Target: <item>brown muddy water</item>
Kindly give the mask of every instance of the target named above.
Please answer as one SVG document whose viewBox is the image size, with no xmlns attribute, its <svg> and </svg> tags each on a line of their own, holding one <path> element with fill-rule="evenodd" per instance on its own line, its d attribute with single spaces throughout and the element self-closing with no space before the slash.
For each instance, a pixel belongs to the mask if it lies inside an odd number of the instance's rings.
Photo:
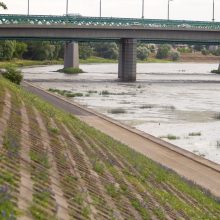
<svg viewBox="0 0 220 220">
<path fill-rule="evenodd" d="M 54 72 L 62 66 L 52 66 L 28 68 L 23 69 L 25 79 L 31 81 L 37 85 L 46 89 L 55 88 L 62 90 L 68 90 L 74 93 L 82 93 L 83 97 L 78 97 L 72 98 L 77 102 L 115 119 L 132 126 L 147 133 L 163 139 L 176 145 L 220 164 L 220 75 L 209 73 L 213 69 L 217 69 L 218 64 L 185 63 L 178 63 L 160 64 L 138 64 L 137 82 L 133 83 L 122 83 L 117 80 L 117 64 L 101 64 L 81 65 L 81 67 L 86 73 L 71 76 Z"/>
</svg>

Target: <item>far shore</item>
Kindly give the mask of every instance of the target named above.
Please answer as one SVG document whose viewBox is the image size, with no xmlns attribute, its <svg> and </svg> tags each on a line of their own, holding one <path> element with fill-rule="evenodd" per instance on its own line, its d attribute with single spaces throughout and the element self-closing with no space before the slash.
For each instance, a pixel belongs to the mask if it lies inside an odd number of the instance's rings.
<svg viewBox="0 0 220 220">
<path fill-rule="evenodd" d="M 181 58 L 177 61 L 173 61 L 168 59 L 159 59 L 152 57 L 151 57 L 146 60 L 139 60 L 136 62 L 141 63 L 171 63 L 175 62 L 175 63 L 179 62 L 202 63 L 220 63 L 220 57 L 211 55 L 206 55 L 190 53 L 191 54 L 181 54 Z M 63 65 L 63 60 L 46 60 L 42 61 L 34 60 L 14 59 L 15 60 L 7 61 L 0 61 L 0 68 L 4 68 L 8 66 L 8 65 L 12 65 L 16 67 L 28 67 L 32 66 L 51 65 Z M 85 60 L 80 59 L 80 64 L 93 64 L 101 63 L 99 64 L 106 63 L 118 63 L 118 60 L 107 59 L 99 57 L 92 57 Z"/>
</svg>

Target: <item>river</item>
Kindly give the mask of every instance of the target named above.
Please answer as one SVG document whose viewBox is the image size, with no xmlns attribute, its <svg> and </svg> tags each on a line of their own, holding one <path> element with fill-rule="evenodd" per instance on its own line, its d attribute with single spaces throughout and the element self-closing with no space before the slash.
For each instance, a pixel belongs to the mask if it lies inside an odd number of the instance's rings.
<svg viewBox="0 0 220 220">
<path fill-rule="evenodd" d="M 86 73 L 75 75 L 66 75 L 55 71 L 63 67 L 57 65 L 40 67 L 23 68 L 24 78 L 46 89 L 53 88 L 69 90 L 75 93 L 83 93 L 83 97 L 75 97 L 74 100 L 86 106 L 106 115 L 136 128 L 140 130 L 153 135 L 180 147 L 220 164 L 220 75 L 211 74 L 209 70 L 217 69 L 218 64 L 185 63 L 165 63 L 163 64 L 138 64 L 137 71 L 137 82 L 133 83 L 124 83 L 117 81 L 117 64 L 101 64 L 81 65 L 81 67 Z"/>
</svg>

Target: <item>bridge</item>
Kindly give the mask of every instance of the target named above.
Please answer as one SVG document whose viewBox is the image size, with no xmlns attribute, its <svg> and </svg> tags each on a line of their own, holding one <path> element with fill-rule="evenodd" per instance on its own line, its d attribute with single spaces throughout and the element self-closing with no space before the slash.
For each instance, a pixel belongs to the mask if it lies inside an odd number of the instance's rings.
<svg viewBox="0 0 220 220">
<path fill-rule="evenodd" d="M 31 40 L 37 39 L 42 40 L 57 40 L 66 41 L 65 49 L 64 64 L 65 67 L 76 67 L 79 65 L 78 60 L 78 44 L 74 42 L 82 41 L 107 40 L 117 41 L 120 43 L 119 64 L 118 76 L 123 81 L 127 82 L 136 80 L 136 49 L 137 41 L 142 41 L 150 43 L 170 43 L 193 44 L 220 45 L 220 22 L 207 22 L 197 21 L 175 20 L 142 19 L 120 18 L 115 18 L 71 16 L 67 15 L 63 16 L 36 15 L 0 15 L 0 39 Z"/>
</svg>

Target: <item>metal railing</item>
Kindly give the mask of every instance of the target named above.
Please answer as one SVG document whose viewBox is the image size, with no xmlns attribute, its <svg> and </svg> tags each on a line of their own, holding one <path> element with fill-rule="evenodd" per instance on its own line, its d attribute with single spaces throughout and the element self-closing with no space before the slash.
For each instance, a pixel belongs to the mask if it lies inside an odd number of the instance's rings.
<svg viewBox="0 0 220 220">
<path fill-rule="evenodd" d="M 160 28 L 189 29 L 193 29 L 216 30 L 220 30 L 220 22 L 211 22 L 199 21 L 177 20 L 173 20 L 151 19 L 145 19 L 125 18 L 105 17 L 99 18 L 101 17 L 89 17 L 77 16 L 67 15 L 63 16 L 37 15 L 16 15 L 6 14 L 4 15 L 0 15 L 0 27 L 2 23 L 3 24 L 9 25 L 11 24 L 16 25 L 59 25 L 90 26 L 101 26 L 120 27 L 139 26 L 145 28 Z"/>
</svg>

